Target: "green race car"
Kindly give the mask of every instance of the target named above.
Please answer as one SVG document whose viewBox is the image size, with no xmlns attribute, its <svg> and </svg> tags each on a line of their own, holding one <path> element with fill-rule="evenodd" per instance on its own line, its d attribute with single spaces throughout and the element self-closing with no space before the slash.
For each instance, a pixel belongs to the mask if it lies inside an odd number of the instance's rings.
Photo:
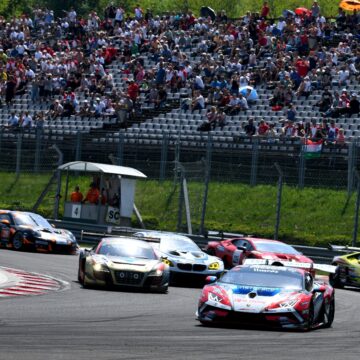
<svg viewBox="0 0 360 360">
<path fill-rule="evenodd" d="M 350 253 L 334 257 L 331 264 L 336 266 L 336 271 L 334 274 L 330 274 L 330 282 L 332 286 L 338 288 L 342 288 L 345 286 L 353 286 L 360 287 L 360 248 L 355 248 L 339 246 L 331 246 L 331 250 L 346 251 L 350 252 Z"/>
</svg>

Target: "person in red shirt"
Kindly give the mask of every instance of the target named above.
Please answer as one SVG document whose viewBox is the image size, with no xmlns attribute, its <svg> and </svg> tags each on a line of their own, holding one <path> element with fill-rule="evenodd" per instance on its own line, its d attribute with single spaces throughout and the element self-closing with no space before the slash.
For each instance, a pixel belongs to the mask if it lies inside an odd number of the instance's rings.
<svg viewBox="0 0 360 360">
<path fill-rule="evenodd" d="M 309 63 L 305 58 L 305 57 L 300 58 L 302 59 L 297 60 L 296 64 L 296 68 L 298 73 L 300 77 L 304 78 L 307 74 L 309 70 Z"/>
<path fill-rule="evenodd" d="M 270 8 L 267 1 L 266 0 L 263 4 L 263 6 L 261 10 L 261 15 L 259 15 L 263 18 L 267 18 L 267 16 L 268 16 L 270 12 Z"/>
<path fill-rule="evenodd" d="M 269 127 L 268 124 L 263 120 L 261 120 L 258 127 L 258 134 L 259 136 L 263 136 L 267 135 L 268 129 L 269 131 Z"/>
<path fill-rule="evenodd" d="M 139 94 L 139 86 L 133 81 L 129 81 L 129 85 L 127 91 L 127 92 L 130 98 L 133 102 L 135 102 Z"/>
<path fill-rule="evenodd" d="M 71 194 L 70 197 L 70 201 L 73 202 L 82 202 L 83 198 L 83 194 L 80 192 L 80 188 L 77 184 L 77 186 L 75 186 L 74 190 Z"/>
<path fill-rule="evenodd" d="M 88 202 L 91 204 L 98 204 L 100 194 L 99 190 L 96 185 L 93 181 L 90 185 L 90 189 L 89 189 L 87 194 L 84 200 L 83 199 L 83 203 Z"/>
</svg>

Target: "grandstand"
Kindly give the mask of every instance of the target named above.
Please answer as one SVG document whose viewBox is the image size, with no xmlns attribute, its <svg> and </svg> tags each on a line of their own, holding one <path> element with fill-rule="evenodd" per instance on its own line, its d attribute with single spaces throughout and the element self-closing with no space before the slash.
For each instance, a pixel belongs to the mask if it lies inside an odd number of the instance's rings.
<svg viewBox="0 0 360 360">
<path fill-rule="evenodd" d="M 296 31 L 278 32 L 277 21 L 266 21 L 255 16 L 234 21 L 221 19 L 196 19 L 184 14 L 178 20 L 171 23 L 172 37 L 181 36 L 181 31 L 187 35 L 186 46 L 176 48 L 173 41 L 166 38 L 165 29 L 157 36 L 145 35 L 136 56 L 125 58 L 126 46 L 134 40 L 138 31 L 145 29 L 154 34 L 158 24 L 170 25 L 168 17 L 156 17 L 145 21 L 138 19 L 136 25 L 131 25 L 132 18 L 124 22 L 115 30 L 105 28 L 106 22 L 99 22 L 95 28 L 91 28 L 93 19 L 89 16 L 88 23 L 83 27 L 98 39 L 103 39 L 106 32 L 109 37 L 105 41 L 105 47 L 116 49 L 117 53 L 104 67 L 112 76 L 114 88 L 118 94 L 126 94 L 129 79 L 135 79 L 134 67 L 129 66 L 134 59 L 142 65 L 150 86 L 156 86 L 155 79 L 160 59 L 164 63 L 179 65 L 179 61 L 173 59 L 175 50 L 181 52 L 182 59 L 199 72 L 206 84 L 202 92 L 206 96 L 210 87 L 203 64 L 204 49 L 210 49 L 213 42 L 224 51 L 211 51 L 212 65 L 219 68 L 224 65 L 229 81 L 234 72 L 229 70 L 230 59 L 238 57 L 242 58 L 242 69 L 239 75 L 246 76 L 266 69 L 266 58 L 271 57 L 278 66 L 277 72 L 281 71 L 281 56 L 285 56 L 290 62 L 294 62 L 298 53 L 307 59 L 312 54 L 325 57 L 312 69 L 322 69 L 331 65 L 331 93 L 342 92 L 345 87 L 347 94 L 359 93 L 358 70 L 357 33 L 350 34 L 339 18 L 332 22 L 319 18 L 287 17 L 285 23 L 288 28 L 295 26 Z M 148 101 L 148 91 L 141 91 L 131 110 L 125 110 L 121 116 L 110 116 L 105 113 L 81 115 L 79 109 L 95 96 L 79 86 L 75 89 L 76 109 L 71 116 L 48 117 L 43 126 L 9 128 L 7 125 L 12 112 L 21 113 L 27 111 L 34 117 L 40 112 L 48 112 L 51 101 L 57 99 L 64 101 L 62 93 L 65 87 L 48 101 L 32 101 L 30 80 L 25 86 L 25 90 L 0 108 L 1 141 L 15 141 L 20 133 L 24 139 L 35 140 L 39 137 L 48 143 L 71 144 L 72 150 L 81 135 L 95 147 L 108 149 L 105 153 L 115 152 L 121 142 L 126 146 L 143 146 L 148 156 L 162 147 L 165 140 L 171 148 L 180 143 L 183 153 L 187 151 L 189 160 L 196 149 L 203 149 L 210 138 L 215 150 L 232 152 L 252 151 L 256 142 L 256 147 L 275 153 L 300 152 L 305 137 L 311 138 L 313 134 L 296 132 L 295 136 L 280 136 L 285 123 L 279 120 L 287 117 L 287 105 L 277 111 L 270 106 L 270 100 L 274 95 L 274 89 L 263 77 L 255 86 L 259 99 L 246 111 L 241 111 L 235 115 L 226 115 L 224 127 L 205 132 L 198 131 L 199 126 L 207 121 L 207 111 L 213 104 L 208 103 L 203 110 L 193 110 L 181 108 L 182 100 L 193 96 L 195 75 L 189 75 L 181 87 L 171 88 L 164 82 L 167 89 L 167 97 L 165 106 L 157 108 Z M 315 122 L 319 128 L 323 118 L 318 106 L 324 89 L 317 86 L 316 71 L 308 71 L 313 86 L 308 97 L 300 96 L 294 93 L 291 102 L 297 110 L 295 122 L 310 123 Z M 36 41 L 40 29 L 45 28 L 50 31 L 51 37 L 46 39 L 41 38 L 43 52 L 52 40 L 62 43 L 54 53 L 51 59 L 55 64 L 63 60 L 63 51 L 74 38 L 74 25 L 69 19 L 61 20 L 69 22 L 70 26 L 63 29 L 59 36 L 52 25 L 34 21 L 34 27 L 30 28 L 27 42 L 31 44 Z M 343 114 L 335 119 L 336 127 L 344 129 L 346 144 L 337 145 L 334 140 L 328 147 L 326 134 L 322 136 L 324 154 L 336 152 L 344 155 L 345 163 L 348 150 L 348 144 L 358 139 L 360 134 L 360 114 Z M 311 30 L 315 27 L 318 31 L 318 45 L 312 49 L 288 48 L 274 50 L 271 44 L 261 43 L 264 37 L 271 43 L 283 41 L 284 47 L 289 37 L 301 30 L 301 35 L 311 36 Z M 257 125 L 262 118 L 267 123 L 273 123 L 278 136 L 271 141 L 265 136 L 246 136 L 244 125 L 251 116 Z M 11 27 L 2 29 L 12 42 L 7 48 L 8 59 L 18 59 L 23 62 L 34 56 L 34 51 L 27 51 L 26 58 L 13 53 L 13 49 L 24 42 L 12 38 Z M 252 49 L 256 50 L 257 58 L 256 65 L 252 67 L 245 60 Z M 345 84 L 339 77 L 339 71 L 344 67 L 350 72 Z M 95 46 L 92 65 L 97 64 L 96 57 L 103 47 Z M 90 156 L 102 161 L 109 161 L 104 154 L 95 153 Z M 257 35 L 253 35 L 249 32 L 252 21 L 257 25 Z M 224 42 L 215 39 L 220 31 L 228 39 Z M 164 39 L 158 42 L 156 52 L 151 46 L 154 38 Z M 355 73 L 350 71 L 349 59 L 355 60 Z M 42 72 L 39 61 L 34 68 L 36 76 Z M 343 41 L 350 51 L 340 52 Z M 166 49 L 171 53 L 166 59 L 161 59 Z M 100 94 L 105 98 L 110 96 L 110 89 Z M 276 85 L 280 80 L 277 74 L 272 82 Z M 332 31 L 328 34 L 325 27 L 329 25 Z M 338 55 L 336 61 L 331 57 L 334 52 Z M 7 62 L 7 73 L 13 73 Z M 308 25 L 308 32 L 302 29 L 303 25 Z M 229 48 L 232 56 L 224 55 Z M 89 72 L 85 74 L 89 78 L 94 75 Z M 68 151 L 69 158 L 74 152 Z M 352 17 L 345 21 L 355 21 Z M 2 87 L 6 91 L 7 82 Z M 236 39 L 229 38 L 236 34 Z"/>
</svg>

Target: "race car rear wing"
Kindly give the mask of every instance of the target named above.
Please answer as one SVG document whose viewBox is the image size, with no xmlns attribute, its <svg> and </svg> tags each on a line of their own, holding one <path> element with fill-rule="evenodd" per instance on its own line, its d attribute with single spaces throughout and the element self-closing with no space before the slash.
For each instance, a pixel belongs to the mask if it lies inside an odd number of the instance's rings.
<svg viewBox="0 0 360 360">
<path fill-rule="evenodd" d="M 328 273 L 335 273 L 336 269 L 336 266 L 335 266 L 324 264 L 306 263 L 302 262 L 288 261 L 268 259 L 245 259 L 244 264 L 245 265 L 266 265 L 283 266 L 287 267 L 307 269 L 309 270 L 313 269 L 321 271 Z"/>
<path fill-rule="evenodd" d="M 352 252 L 360 252 L 360 248 L 358 247 L 353 247 L 345 245 L 346 246 L 340 245 L 335 245 L 329 244 L 328 248 L 333 251 L 342 251 L 351 253 Z"/>
<path fill-rule="evenodd" d="M 154 243 L 160 243 L 160 238 L 148 237 L 141 237 L 135 236 L 131 234 L 127 235 L 121 235 L 106 233 L 87 232 L 83 230 L 81 232 L 80 238 L 80 242 L 85 241 L 83 237 L 90 238 L 98 238 L 96 239 L 100 240 L 103 238 L 122 238 L 141 240 Z"/>
</svg>

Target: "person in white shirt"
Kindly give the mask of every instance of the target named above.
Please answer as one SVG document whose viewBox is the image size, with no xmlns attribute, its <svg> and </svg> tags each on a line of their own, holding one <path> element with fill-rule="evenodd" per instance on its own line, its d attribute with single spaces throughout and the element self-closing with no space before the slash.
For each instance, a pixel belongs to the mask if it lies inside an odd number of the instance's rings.
<svg viewBox="0 0 360 360">
<path fill-rule="evenodd" d="M 203 90 L 205 87 L 204 83 L 200 75 L 198 75 L 195 77 L 194 84 L 194 88 L 197 90 Z"/>
<path fill-rule="evenodd" d="M 342 67 L 339 71 L 338 74 L 339 78 L 339 82 L 340 86 L 346 86 L 350 75 L 349 70 L 346 69 L 346 67 Z"/>
<path fill-rule="evenodd" d="M 200 92 L 201 91 L 196 91 L 195 94 L 192 104 L 192 111 L 199 110 L 201 110 L 205 108 L 205 100 L 203 96 Z"/>
<path fill-rule="evenodd" d="M 123 8 L 119 7 L 118 7 L 116 11 L 115 19 L 115 23 L 117 23 L 121 24 L 123 20 L 125 11 L 124 10 Z"/>
<path fill-rule="evenodd" d="M 8 127 L 12 127 L 13 128 L 18 127 L 19 123 L 19 118 L 16 114 L 15 112 L 12 112 L 10 117 L 8 121 Z"/>
<path fill-rule="evenodd" d="M 24 128 L 32 128 L 33 126 L 33 121 L 32 116 L 28 113 L 30 112 L 26 112 L 24 118 L 23 116 L 21 127 Z"/>
</svg>

